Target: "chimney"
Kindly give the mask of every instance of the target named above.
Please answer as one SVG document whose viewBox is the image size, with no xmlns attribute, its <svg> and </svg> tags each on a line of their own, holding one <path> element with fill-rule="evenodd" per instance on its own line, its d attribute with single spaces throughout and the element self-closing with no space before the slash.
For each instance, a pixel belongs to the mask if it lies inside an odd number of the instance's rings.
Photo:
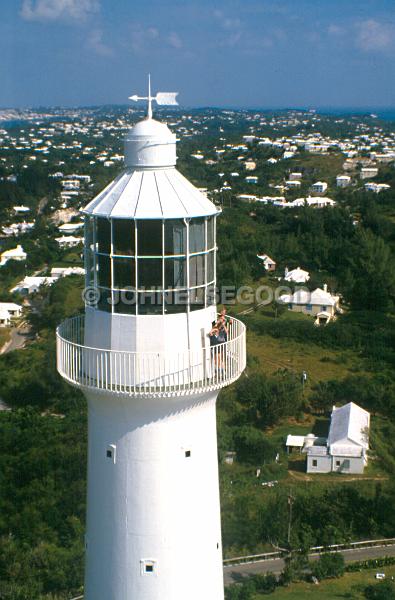
<svg viewBox="0 0 395 600">
<path fill-rule="evenodd" d="M 323 285 L 323 288 L 324 292 L 327 292 L 327 287 L 328 287 L 326 283 Z"/>
</svg>

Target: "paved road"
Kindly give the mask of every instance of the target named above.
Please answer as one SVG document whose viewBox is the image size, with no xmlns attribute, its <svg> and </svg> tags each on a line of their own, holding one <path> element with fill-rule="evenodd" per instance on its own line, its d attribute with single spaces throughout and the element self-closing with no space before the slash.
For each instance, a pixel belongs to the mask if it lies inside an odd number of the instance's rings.
<svg viewBox="0 0 395 600">
<path fill-rule="evenodd" d="M 1 354 L 7 353 L 17 349 L 23 348 L 30 334 L 30 330 L 28 326 L 24 325 L 23 326 L 11 329 L 10 340 L 2 347 Z"/>
<path fill-rule="evenodd" d="M 269 572 L 278 574 L 284 569 L 284 563 L 283 559 L 273 559 L 263 561 L 243 564 L 235 566 L 224 566 L 224 577 L 225 585 L 229 585 L 237 580 L 241 577 L 256 574 L 263 574 Z M 340 552 L 344 555 L 346 563 L 369 559 L 377 558 L 387 556 L 395 556 L 395 544 L 384 546 L 379 546 L 371 548 L 367 548 L 344 550 Z M 319 554 L 312 554 L 308 557 L 312 560 L 317 560 Z"/>
</svg>

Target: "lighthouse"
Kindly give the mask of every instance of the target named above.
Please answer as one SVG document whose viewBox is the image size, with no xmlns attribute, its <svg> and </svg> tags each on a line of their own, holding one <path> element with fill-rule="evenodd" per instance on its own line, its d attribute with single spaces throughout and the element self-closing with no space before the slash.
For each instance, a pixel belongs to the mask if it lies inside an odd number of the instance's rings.
<svg viewBox="0 0 395 600">
<path fill-rule="evenodd" d="M 88 477 L 84 600 L 223 600 L 223 584 L 215 402 L 220 389 L 236 380 L 245 368 L 245 326 L 235 318 L 228 318 L 227 340 L 211 346 L 209 333 L 216 318 L 216 220 L 220 211 L 211 201 L 176 170 L 176 137 L 167 126 L 152 117 L 152 101 L 162 104 L 174 103 L 175 95 L 148 92 L 148 117 L 132 127 L 125 137 L 125 170 L 82 210 L 85 217 L 85 314 L 65 320 L 57 329 L 57 369 L 63 378 L 83 391 L 88 404 Z"/>
</svg>

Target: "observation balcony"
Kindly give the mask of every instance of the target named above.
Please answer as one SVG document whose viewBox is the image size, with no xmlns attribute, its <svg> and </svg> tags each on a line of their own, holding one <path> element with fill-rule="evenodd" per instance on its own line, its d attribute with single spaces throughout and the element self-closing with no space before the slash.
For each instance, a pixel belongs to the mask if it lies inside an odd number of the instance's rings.
<svg viewBox="0 0 395 600">
<path fill-rule="evenodd" d="M 107 392 L 135 397 L 164 397 L 181 396 L 187 394 L 201 394 L 222 388 L 237 380 L 246 367 L 246 328 L 242 322 L 230 317 L 227 342 L 210 347 L 208 336 L 206 346 L 199 349 L 189 350 L 180 353 L 170 352 L 133 352 L 102 349 L 84 345 L 84 316 L 77 316 L 64 321 L 57 329 L 57 369 L 61 376 L 74 386 L 87 390 Z"/>
</svg>

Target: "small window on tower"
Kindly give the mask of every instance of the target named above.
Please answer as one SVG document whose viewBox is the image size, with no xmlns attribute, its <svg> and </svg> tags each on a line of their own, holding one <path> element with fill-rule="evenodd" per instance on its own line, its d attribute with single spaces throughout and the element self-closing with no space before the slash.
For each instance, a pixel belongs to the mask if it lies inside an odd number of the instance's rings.
<svg viewBox="0 0 395 600">
<path fill-rule="evenodd" d="M 110 460 L 115 464 L 116 460 L 116 445 L 112 444 L 110 444 L 107 446 L 106 453 L 106 458 Z"/>
<path fill-rule="evenodd" d="M 185 453 L 185 457 L 187 458 L 191 457 L 191 450 L 186 450 Z"/>
<path fill-rule="evenodd" d="M 141 560 L 140 561 L 140 569 L 141 575 L 148 575 L 155 574 L 156 570 L 156 561 L 152 559 L 143 559 Z"/>
</svg>

